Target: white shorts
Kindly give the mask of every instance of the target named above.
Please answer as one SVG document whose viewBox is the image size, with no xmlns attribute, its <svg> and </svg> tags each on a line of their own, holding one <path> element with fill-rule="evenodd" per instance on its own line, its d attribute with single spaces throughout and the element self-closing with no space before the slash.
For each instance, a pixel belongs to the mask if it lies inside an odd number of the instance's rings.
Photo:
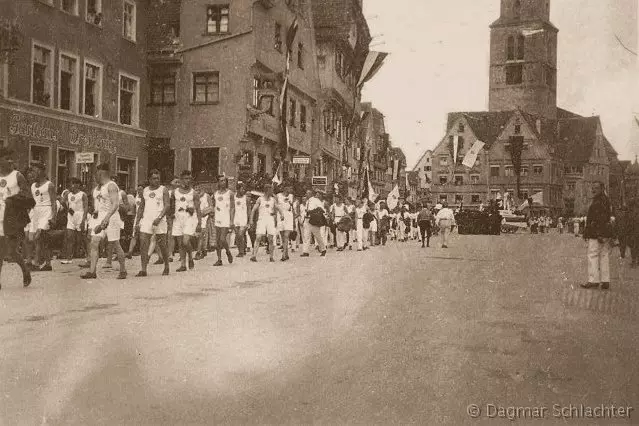
<svg viewBox="0 0 639 426">
<path fill-rule="evenodd" d="M 216 211 L 214 222 L 215 227 L 222 228 L 227 228 L 231 227 L 230 224 L 230 213 L 228 212 L 224 212 Z"/>
<path fill-rule="evenodd" d="M 140 221 L 140 232 L 143 233 L 152 235 L 159 234 L 166 234 L 168 229 L 166 217 L 163 217 L 159 224 L 156 226 L 153 225 L 155 218 L 142 218 Z"/>
<path fill-rule="evenodd" d="M 35 233 L 39 230 L 49 230 L 50 228 L 49 222 L 52 218 L 51 206 L 36 206 L 32 209 L 33 215 L 31 218 L 30 229 L 30 233 Z"/>
<path fill-rule="evenodd" d="M 205 216 L 201 218 L 201 227 L 203 231 L 207 229 L 209 218 L 209 216 Z"/>
<path fill-rule="evenodd" d="M 275 224 L 275 216 L 268 216 L 266 217 L 260 217 L 257 222 L 256 229 L 256 235 L 266 235 L 273 236 L 277 235 L 277 230 Z"/>
<path fill-rule="evenodd" d="M 294 229 L 294 217 L 293 212 L 289 211 L 285 211 L 284 214 L 284 218 L 283 220 L 279 220 L 278 225 L 278 230 L 281 231 L 293 231 Z"/>
<path fill-rule="evenodd" d="M 68 230 L 79 231 L 83 231 L 81 228 L 81 224 L 83 219 L 84 213 L 85 212 L 79 211 L 75 211 L 73 215 L 69 214 L 67 216 L 67 225 L 66 229 Z"/>
<path fill-rule="evenodd" d="M 371 232 L 372 232 L 376 233 L 378 229 L 377 228 L 377 222 L 378 221 L 374 220 L 370 223 L 370 228 Z"/>
<path fill-rule="evenodd" d="M 173 221 L 172 236 L 178 237 L 183 235 L 194 236 L 196 232 L 198 221 L 197 215 L 191 215 L 188 213 L 183 211 L 181 212 L 177 212 Z"/>
<path fill-rule="evenodd" d="M 107 228 L 99 233 L 95 234 L 95 228 L 100 225 L 106 216 L 106 212 L 99 212 L 97 218 L 90 217 L 88 221 L 89 228 L 91 236 L 102 238 L 107 237 L 107 241 L 112 242 L 121 240 L 120 239 L 121 230 L 120 226 L 121 220 L 118 212 L 114 213 L 111 217 L 108 224 Z"/>
<path fill-rule="evenodd" d="M 236 214 L 234 218 L 234 226 L 237 227 L 246 227 L 248 226 L 247 219 L 245 215 L 238 215 Z"/>
</svg>

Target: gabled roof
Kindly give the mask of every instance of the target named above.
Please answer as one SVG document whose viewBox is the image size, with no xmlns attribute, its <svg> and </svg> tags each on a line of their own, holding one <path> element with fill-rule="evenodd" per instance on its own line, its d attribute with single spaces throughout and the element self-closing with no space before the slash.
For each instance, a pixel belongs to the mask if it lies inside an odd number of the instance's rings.
<svg viewBox="0 0 639 426">
<path fill-rule="evenodd" d="M 567 160 L 573 162 L 588 162 L 591 156 L 597 137 L 597 131 L 600 125 L 600 120 L 598 116 L 593 117 L 584 117 L 560 120 L 557 122 L 558 130 L 558 137 L 557 146 L 562 157 Z"/>
<path fill-rule="evenodd" d="M 419 158 L 415 165 L 413 169 L 413 171 L 417 171 L 416 169 L 418 166 L 426 156 L 430 152 L 432 156 L 432 149 L 427 149 Z"/>
<path fill-rule="evenodd" d="M 561 108 L 557 108 L 557 119 L 561 120 L 562 119 L 579 118 L 583 118 L 583 116 L 577 114 L 567 110 Z"/>
<path fill-rule="evenodd" d="M 489 147 L 499 136 L 515 111 L 500 111 L 498 112 L 453 112 L 448 114 L 448 119 L 446 132 L 448 132 L 459 118 L 464 117 L 478 140 L 484 142 Z"/>
</svg>

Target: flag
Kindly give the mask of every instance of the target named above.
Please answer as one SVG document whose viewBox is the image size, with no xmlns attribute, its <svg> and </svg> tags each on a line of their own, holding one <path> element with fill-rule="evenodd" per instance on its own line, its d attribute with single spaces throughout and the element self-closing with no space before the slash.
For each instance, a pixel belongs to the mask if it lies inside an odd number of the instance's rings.
<svg viewBox="0 0 639 426">
<path fill-rule="evenodd" d="M 374 192 L 374 189 L 370 181 L 370 177 L 367 169 L 367 177 L 368 193 L 368 197 L 369 201 L 374 202 L 375 202 L 378 196 L 379 195 Z"/>
<path fill-rule="evenodd" d="M 368 53 L 363 66 L 361 75 L 357 85 L 358 88 L 371 79 L 379 70 L 388 54 L 384 52 L 376 52 L 372 51 Z"/>
<path fill-rule="evenodd" d="M 542 29 L 527 29 L 522 31 L 522 35 L 526 37 L 545 32 L 544 31 L 543 27 Z"/>
<path fill-rule="evenodd" d="M 472 168 L 475 164 L 480 151 L 481 151 L 486 144 L 480 141 L 476 141 L 471 148 L 466 154 L 463 160 L 462 164 L 467 167 Z"/>
<path fill-rule="evenodd" d="M 288 150 L 288 144 L 289 140 L 288 137 L 287 114 L 287 102 L 288 80 L 288 75 L 284 81 L 281 92 L 280 97 L 280 113 L 281 135 L 281 143 L 280 147 L 283 157 L 287 154 Z"/>
<path fill-rule="evenodd" d="M 278 166 L 272 179 L 272 183 L 279 185 L 281 184 L 281 181 L 279 177 L 279 173 L 281 165 L 281 161 L 279 164 L 278 162 Z"/>
<path fill-rule="evenodd" d="M 544 201 L 543 200 L 543 191 L 540 191 L 533 195 L 530 199 L 525 201 L 520 205 L 519 210 L 522 210 L 527 207 L 535 204 L 544 206 L 543 205 Z"/>
<path fill-rule="evenodd" d="M 393 162 L 393 171 L 392 180 L 394 181 L 399 180 L 399 161 L 398 159 L 394 159 Z"/>
<path fill-rule="evenodd" d="M 457 135 L 455 135 L 453 139 L 453 165 L 456 165 L 457 163 L 458 150 L 459 136 Z"/>
<path fill-rule="evenodd" d="M 286 38 L 286 73 L 287 75 L 290 69 L 290 64 L 292 56 L 294 42 L 298 29 L 298 22 L 296 17 L 290 27 L 288 28 Z"/>
<path fill-rule="evenodd" d="M 387 198 L 387 204 L 388 208 L 391 212 L 393 210 L 397 207 L 399 200 L 400 193 L 399 191 L 399 187 L 396 183 L 393 189 L 389 194 Z"/>
</svg>

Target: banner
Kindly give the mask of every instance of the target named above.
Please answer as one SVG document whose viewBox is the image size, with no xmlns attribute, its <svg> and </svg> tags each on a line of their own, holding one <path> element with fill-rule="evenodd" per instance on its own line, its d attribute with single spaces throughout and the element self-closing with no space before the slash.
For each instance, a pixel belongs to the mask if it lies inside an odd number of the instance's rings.
<svg viewBox="0 0 639 426">
<path fill-rule="evenodd" d="M 479 153 L 486 144 L 480 141 L 476 141 L 473 145 L 471 149 L 467 152 L 463 160 L 462 164 L 468 168 L 472 168 L 475 164 L 478 157 Z"/>
<path fill-rule="evenodd" d="M 281 181 L 279 177 L 279 173 L 281 166 L 281 162 L 279 162 L 278 166 L 272 179 L 272 183 L 273 183 L 276 185 L 280 185 L 281 183 Z"/>
<path fill-rule="evenodd" d="M 399 180 L 399 161 L 400 160 L 397 159 L 393 160 L 393 169 L 392 180 L 395 181 Z"/>
<path fill-rule="evenodd" d="M 528 208 L 531 204 L 536 205 L 534 204 L 543 206 L 544 201 L 543 200 L 543 191 L 540 191 L 533 195 L 530 199 L 525 201 L 519 206 L 519 210 L 524 210 L 527 206 Z M 529 200 L 533 202 L 529 204 Z"/>
<path fill-rule="evenodd" d="M 400 192 L 399 190 L 399 186 L 396 184 L 393 189 L 389 194 L 387 198 L 387 204 L 389 211 L 393 211 L 397 206 L 399 201 Z"/>
<path fill-rule="evenodd" d="M 459 136 L 457 135 L 455 135 L 453 139 L 453 164 L 454 166 L 457 164 L 458 152 Z"/>
<path fill-rule="evenodd" d="M 388 53 L 382 52 L 376 52 L 372 51 L 368 53 L 363 66 L 361 75 L 357 85 L 358 88 L 371 79 L 372 79 L 382 66 L 385 59 L 388 55 Z"/>
<path fill-rule="evenodd" d="M 283 158 L 288 152 L 288 142 L 287 103 L 288 80 L 288 76 L 286 76 L 283 84 L 280 96 L 280 112 L 281 138 L 281 145 L 280 147 Z"/>
</svg>

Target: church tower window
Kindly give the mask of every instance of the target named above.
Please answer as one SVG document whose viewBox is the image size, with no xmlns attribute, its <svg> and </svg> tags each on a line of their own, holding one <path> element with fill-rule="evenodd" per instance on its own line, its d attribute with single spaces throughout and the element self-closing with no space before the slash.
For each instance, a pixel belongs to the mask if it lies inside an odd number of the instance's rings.
<svg viewBox="0 0 639 426">
<path fill-rule="evenodd" d="M 507 40 L 507 60 L 514 60 L 515 58 L 515 40 L 514 36 L 509 36 Z"/>
<path fill-rule="evenodd" d="M 523 60 L 524 58 L 525 44 L 525 37 L 523 34 L 518 36 L 517 43 L 517 59 L 519 60 Z"/>
</svg>

